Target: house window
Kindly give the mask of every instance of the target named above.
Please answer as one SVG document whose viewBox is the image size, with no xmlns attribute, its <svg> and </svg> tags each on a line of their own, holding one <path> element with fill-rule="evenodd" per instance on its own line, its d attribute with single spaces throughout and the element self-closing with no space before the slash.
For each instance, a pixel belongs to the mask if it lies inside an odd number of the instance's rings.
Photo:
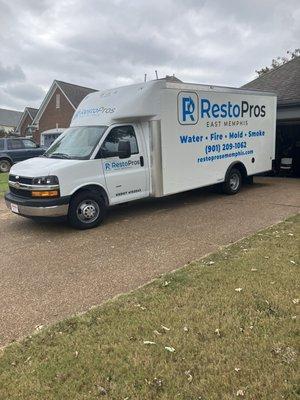
<svg viewBox="0 0 300 400">
<path fill-rule="evenodd" d="M 56 94 L 56 108 L 59 109 L 60 107 L 60 94 L 58 94 L 60 93 Z"/>
</svg>

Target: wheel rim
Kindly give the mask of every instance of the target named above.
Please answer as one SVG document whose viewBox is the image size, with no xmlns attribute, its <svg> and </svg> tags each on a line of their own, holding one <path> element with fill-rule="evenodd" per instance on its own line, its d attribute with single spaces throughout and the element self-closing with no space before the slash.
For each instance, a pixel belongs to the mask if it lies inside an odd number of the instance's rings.
<svg viewBox="0 0 300 400">
<path fill-rule="evenodd" d="M 76 211 L 78 219 L 82 222 L 85 223 L 91 223 L 95 221 L 99 217 L 100 211 L 99 206 L 97 202 L 93 200 L 83 200 L 78 206 Z"/>
<path fill-rule="evenodd" d="M 230 189 L 233 191 L 237 190 L 238 186 L 239 188 L 240 180 L 238 174 L 234 173 L 233 173 L 230 178 L 229 185 L 230 185 Z"/>
<path fill-rule="evenodd" d="M 0 161 L 0 171 L 3 172 L 8 172 L 10 168 L 10 166 L 8 162 L 4 160 L 5 161 Z"/>
</svg>

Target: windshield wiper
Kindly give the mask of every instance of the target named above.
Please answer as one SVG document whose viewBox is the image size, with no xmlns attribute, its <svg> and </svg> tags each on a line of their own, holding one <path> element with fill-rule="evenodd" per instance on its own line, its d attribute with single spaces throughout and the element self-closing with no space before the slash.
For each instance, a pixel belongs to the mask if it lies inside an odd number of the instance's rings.
<svg viewBox="0 0 300 400">
<path fill-rule="evenodd" d="M 54 153 L 49 157 L 52 158 L 57 158 L 68 159 L 70 158 L 69 155 L 62 153 Z"/>
</svg>

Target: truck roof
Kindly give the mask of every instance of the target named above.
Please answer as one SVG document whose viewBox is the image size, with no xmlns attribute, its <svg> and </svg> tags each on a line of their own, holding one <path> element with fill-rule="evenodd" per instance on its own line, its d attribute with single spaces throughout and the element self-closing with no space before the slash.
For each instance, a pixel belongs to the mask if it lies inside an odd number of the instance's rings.
<svg viewBox="0 0 300 400">
<path fill-rule="evenodd" d="M 233 93 L 238 93 L 250 95 L 252 94 L 255 95 L 272 96 L 276 96 L 276 93 L 272 92 L 263 91 L 254 89 L 248 89 L 238 88 L 227 86 L 223 86 L 203 84 L 189 83 L 184 82 L 180 83 L 174 82 L 170 82 L 166 81 L 166 87 L 168 88 L 172 88 L 181 90 L 199 90 L 216 92 Z"/>
<path fill-rule="evenodd" d="M 160 79 L 94 92 L 87 95 L 79 105 L 72 118 L 71 126 L 104 125 L 110 125 L 114 123 L 139 120 L 159 119 L 161 111 L 161 90 L 166 89 L 172 89 L 181 91 L 197 91 L 244 94 L 250 95 L 277 96 L 273 93 L 229 87 L 190 83 L 182 82 L 172 77 L 168 77 Z"/>
</svg>

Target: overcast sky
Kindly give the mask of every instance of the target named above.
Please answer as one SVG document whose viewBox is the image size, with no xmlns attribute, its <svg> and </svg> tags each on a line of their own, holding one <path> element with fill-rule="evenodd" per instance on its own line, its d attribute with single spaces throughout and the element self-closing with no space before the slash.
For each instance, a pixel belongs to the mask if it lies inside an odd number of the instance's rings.
<svg viewBox="0 0 300 400">
<path fill-rule="evenodd" d="M 154 78 L 156 68 L 160 77 L 174 74 L 184 81 L 235 86 L 239 86 L 254 78 L 256 69 L 270 64 L 273 58 L 300 46 L 300 0 L 118 0 L 0 0 L 0 107 L 23 110 L 25 106 L 38 107 L 51 83 L 55 79 L 99 89 L 123 85 L 142 81 L 146 72 L 149 80 Z"/>
</svg>

